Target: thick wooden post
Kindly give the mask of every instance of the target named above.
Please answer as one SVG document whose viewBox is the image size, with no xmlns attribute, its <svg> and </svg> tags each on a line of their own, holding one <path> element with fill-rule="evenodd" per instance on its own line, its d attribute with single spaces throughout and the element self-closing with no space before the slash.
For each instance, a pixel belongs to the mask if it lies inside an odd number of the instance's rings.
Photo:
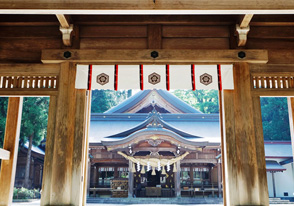
<svg viewBox="0 0 294 206">
<path fill-rule="evenodd" d="M 267 188 L 264 187 L 263 179 L 259 179 L 261 175 L 266 176 L 265 168 L 265 164 L 259 164 L 262 162 L 259 158 L 264 158 L 264 151 L 263 145 L 261 145 L 260 134 L 262 134 L 262 128 L 255 128 L 255 122 L 256 118 L 253 109 L 255 108 L 251 94 L 251 87 L 249 65 L 246 63 L 236 63 L 234 66 L 234 90 L 226 90 L 222 92 L 223 98 L 222 98 L 224 133 L 224 151 L 226 179 L 226 201 L 227 205 L 267 205 L 269 204 L 263 201 L 268 198 Z M 262 157 L 257 157 L 257 155 L 263 155 Z"/>
<path fill-rule="evenodd" d="M 266 168 L 265 154 L 264 147 L 264 139 L 263 132 L 262 119 L 261 112 L 260 97 L 256 96 L 252 98 L 253 102 L 253 108 L 254 114 L 253 112 L 255 130 L 256 150 L 257 164 L 258 172 L 259 184 L 259 188 L 260 204 L 263 205 L 268 205 L 269 203 L 269 198 L 267 181 Z"/>
<path fill-rule="evenodd" d="M 74 138 L 75 108 L 76 92 L 74 84 L 75 82 L 75 70 L 70 69 L 70 63 L 61 63 L 59 90 L 58 98 L 57 103 L 55 133 L 54 145 L 53 164 L 52 170 L 51 189 L 50 205 L 62 205 L 71 204 L 71 191 L 72 169 L 73 146 Z"/>
<path fill-rule="evenodd" d="M 51 97 L 49 112 L 48 127 L 48 133 L 46 145 L 45 165 L 43 183 L 43 189 L 41 205 L 82 205 L 83 203 L 84 175 L 85 155 L 85 149 L 87 144 L 86 133 L 87 112 L 88 104 L 87 105 L 88 98 L 86 90 L 75 90 L 75 68 L 74 64 L 66 63 L 61 64 L 59 86 L 58 97 Z"/>
<path fill-rule="evenodd" d="M 84 155 L 86 155 L 84 151 L 85 147 L 85 144 L 88 144 L 86 138 L 87 106 L 87 102 L 90 97 L 87 94 L 87 90 L 76 90 L 76 108 L 75 115 L 76 113 L 75 122 L 74 141 L 73 152 L 72 175 L 72 180 L 71 203 L 73 205 L 82 205 L 83 199 L 83 188 L 84 177 L 83 179 L 84 173 Z"/>
<path fill-rule="evenodd" d="M 8 106 L 6 123 L 3 149 L 10 151 L 10 156 L 9 160 L 2 160 L 1 164 L 0 181 L 0 205 L 6 206 L 12 204 L 13 191 L 15 178 L 15 175 L 17 159 L 19 140 L 21 120 L 22 113 L 23 99 L 22 97 L 10 97 L 9 99 Z"/>
<path fill-rule="evenodd" d="M 41 205 L 50 205 L 51 185 L 52 173 L 53 161 L 54 143 L 55 123 L 56 117 L 57 97 L 55 96 L 51 96 L 50 99 L 48 117 L 47 129 L 46 144 L 46 150 L 44 164 L 43 178 L 42 185 Z"/>
<path fill-rule="evenodd" d="M 90 166 L 89 157 L 89 129 L 90 123 L 91 105 L 91 91 L 87 91 L 88 95 L 87 101 L 86 116 L 85 127 L 86 131 L 85 135 L 86 135 L 84 147 L 84 151 L 83 160 L 84 158 L 83 165 L 83 169 L 84 167 L 83 173 L 84 177 L 83 188 L 83 198 L 82 205 L 85 206 L 86 204 L 87 194 L 88 196 L 89 192 L 87 185 L 88 185 L 88 179 L 90 179 L 90 177 L 88 171 L 88 163 Z"/>
</svg>

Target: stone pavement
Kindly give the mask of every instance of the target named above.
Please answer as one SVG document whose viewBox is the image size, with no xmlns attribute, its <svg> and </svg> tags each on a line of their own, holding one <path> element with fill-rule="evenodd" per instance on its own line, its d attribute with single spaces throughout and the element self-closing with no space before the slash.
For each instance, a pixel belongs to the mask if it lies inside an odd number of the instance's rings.
<svg viewBox="0 0 294 206">
<path fill-rule="evenodd" d="M 38 200 L 37 200 L 30 202 L 16 203 L 16 202 L 11 205 L 14 206 L 29 206 L 27 205 L 34 206 L 38 206 L 40 205 L 40 201 Z M 170 206 L 171 204 L 157 204 L 159 203 L 146 204 L 146 202 L 144 201 L 142 201 L 142 204 L 124 204 L 122 205 L 129 206 L 157 206 L 155 205 L 164 206 Z M 116 206 L 119 204 L 114 204 L 96 203 L 89 203 L 86 205 L 93 206 L 102 206 L 100 205 L 107 206 Z M 186 205 L 197 206 L 221 206 L 222 204 L 188 204 Z M 286 205 L 280 204 L 270 204 L 270 206 L 289 206 L 289 204 L 284 204 Z M 179 204 L 173 204 L 171 205 L 174 206 L 182 206 Z M 160 199 L 159 197 L 158 199 Z"/>
</svg>

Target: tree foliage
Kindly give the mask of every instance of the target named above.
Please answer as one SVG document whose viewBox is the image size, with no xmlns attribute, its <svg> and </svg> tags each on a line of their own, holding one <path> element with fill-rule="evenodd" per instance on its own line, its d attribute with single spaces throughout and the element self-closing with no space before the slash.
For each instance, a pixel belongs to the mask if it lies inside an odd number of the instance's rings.
<svg viewBox="0 0 294 206">
<path fill-rule="evenodd" d="M 288 111 L 287 98 L 279 98 L 263 97 L 265 98 L 261 98 L 261 107 L 262 117 L 263 129 L 264 139 L 267 140 L 291 140 L 290 134 L 289 121 Z"/>
<path fill-rule="evenodd" d="M 49 98 L 47 97 L 26 97 L 25 99 L 24 97 L 23 109 L 21 125 L 21 132 L 20 139 L 21 143 L 25 143 L 32 134 L 33 136 L 33 144 L 37 146 L 39 145 L 46 135 L 48 118 Z"/>
<path fill-rule="evenodd" d="M 217 90 L 198 90 L 194 91 L 188 90 L 176 90 L 172 93 L 176 96 L 191 106 L 204 113 L 219 113 L 219 109 L 218 92 Z"/>
<path fill-rule="evenodd" d="M 3 146 L 3 143 L 5 131 L 6 119 L 7 112 L 8 98 L 6 97 L 0 97 L 0 148 L 4 147 Z"/>
<path fill-rule="evenodd" d="M 114 91 L 112 90 L 95 90 L 93 91 L 92 92 L 91 112 L 92 113 L 102 113 L 117 105 L 130 96 L 131 96 L 131 90 Z"/>
</svg>

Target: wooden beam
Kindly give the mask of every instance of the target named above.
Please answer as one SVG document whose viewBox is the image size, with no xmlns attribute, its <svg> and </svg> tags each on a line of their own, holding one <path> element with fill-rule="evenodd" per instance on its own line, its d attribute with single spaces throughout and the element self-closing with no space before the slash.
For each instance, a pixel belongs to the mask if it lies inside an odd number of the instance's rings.
<svg viewBox="0 0 294 206">
<path fill-rule="evenodd" d="M 9 0 L 2 0 L 0 4 L 0 13 L 7 14 L 53 14 L 51 13 L 60 14 L 105 14 L 253 14 L 251 13 L 260 14 L 294 14 L 294 2 L 287 0 L 280 0 L 274 1 L 270 0 L 246 1 L 224 0 L 220 0 L 216 2 L 208 2 L 204 0 L 193 1 L 189 0 L 155 0 L 139 1 L 139 2 L 131 0 L 118 1 L 114 0 L 99 0 L 94 2 L 90 0 L 86 0 L 82 2 L 79 0 L 66 1 L 62 0 L 58 0 L 52 3 L 50 0 L 45 0 L 41 2 L 37 0 L 32 0 L 29 2 L 18 0 L 12 2 Z"/>
<path fill-rule="evenodd" d="M 160 25 L 148 25 L 148 48 L 151 49 L 161 49 L 162 47 L 162 26 Z"/>
<path fill-rule="evenodd" d="M 0 147 L 0 159 L 5 160 L 9 160 L 10 158 L 10 152 L 7 150 L 1 149 Z"/>
<path fill-rule="evenodd" d="M 244 28 L 249 26 L 250 22 L 253 17 L 253 14 L 245 14 L 247 15 L 242 15 L 239 25 L 240 25 L 240 28 Z"/>
<path fill-rule="evenodd" d="M 56 16 L 59 22 L 61 27 L 65 28 L 69 28 L 71 23 L 71 19 L 69 15 L 60 14 L 56 14 Z"/>
<path fill-rule="evenodd" d="M 13 193 L 15 178 L 16 167 L 19 141 L 20 129 L 22 113 L 23 99 L 22 97 L 10 97 L 8 102 L 7 117 L 6 122 L 4 142 L 3 149 L 10 151 L 10 156 L 9 160 L 2 160 L 1 164 L 0 181 L 1 182 L 0 187 L 1 194 L 0 197 L 0 205 L 6 205 L 10 206 L 12 203 Z"/>
<path fill-rule="evenodd" d="M 248 62 L 251 63 L 267 63 L 268 59 L 268 55 L 266 50 L 244 50 L 246 57 L 242 59 L 238 58 L 238 53 L 242 50 L 163 50 L 156 50 L 158 53 L 158 57 L 156 58 L 151 57 L 151 52 L 155 50 L 148 49 L 144 50 L 83 50 L 42 50 L 42 63 L 59 63 L 63 62 L 70 61 L 78 63 L 122 63 L 126 64 L 133 63 L 147 63 L 151 64 L 174 63 L 220 63 Z M 63 56 L 65 52 L 70 52 L 71 57 L 67 59 Z"/>
</svg>

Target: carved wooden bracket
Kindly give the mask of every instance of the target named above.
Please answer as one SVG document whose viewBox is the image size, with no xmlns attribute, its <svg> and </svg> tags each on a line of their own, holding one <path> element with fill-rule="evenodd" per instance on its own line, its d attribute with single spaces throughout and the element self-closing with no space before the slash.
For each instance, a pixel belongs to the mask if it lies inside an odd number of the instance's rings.
<svg viewBox="0 0 294 206">
<path fill-rule="evenodd" d="M 62 32 L 62 36 L 63 44 L 66 46 L 70 46 L 72 45 L 71 41 L 72 43 L 72 36 L 73 28 L 73 24 L 70 24 L 68 28 L 60 26 L 60 31 Z"/>
<path fill-rule="evenodd" d="M 238 38 L 238 46 L 245 46 L 247 41 L 247 35 L 250 30 L 250 26 L 248 25 L 247 27 L 243 27 L 241 28 L 239 24 L 236 24 L 236 31 Z"/>
</svg>

